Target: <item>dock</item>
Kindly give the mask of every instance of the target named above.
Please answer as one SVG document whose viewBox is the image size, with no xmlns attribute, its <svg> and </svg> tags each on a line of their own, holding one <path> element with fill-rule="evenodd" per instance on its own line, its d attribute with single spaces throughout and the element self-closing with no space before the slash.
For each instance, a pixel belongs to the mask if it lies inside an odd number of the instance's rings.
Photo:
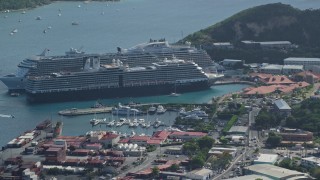
<svg viewBox="0 0 320 180">
<path fill-rule="evenodd" d="M 72 116 L 85 115 L 92 114 L 107 113 L 111 113 L 112 109 L 112 107 L 100 107 L 98 108 L 91 108 L 79 109 L 75 108 L 63 110 L 58 112 L 59 115 L 68 116 Z"/>
</svg>

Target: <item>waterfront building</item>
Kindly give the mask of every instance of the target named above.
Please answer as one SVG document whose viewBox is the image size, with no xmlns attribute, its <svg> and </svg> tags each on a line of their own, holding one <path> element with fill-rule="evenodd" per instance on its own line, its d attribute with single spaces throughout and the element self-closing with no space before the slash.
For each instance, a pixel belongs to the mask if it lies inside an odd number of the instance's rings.
<svg viewBox="0 0 320 180">
<path fill-rule="evenodd" d="M 181 139 L 182 141 L 186 141 L 196 138 L 200 138 L 208 135 L 206 134 L 208 133 L 198 132 L 181 132 L 175 131 L 177 132 L 172 132 L 169 136 L 170 139 Z"/>
</svg>

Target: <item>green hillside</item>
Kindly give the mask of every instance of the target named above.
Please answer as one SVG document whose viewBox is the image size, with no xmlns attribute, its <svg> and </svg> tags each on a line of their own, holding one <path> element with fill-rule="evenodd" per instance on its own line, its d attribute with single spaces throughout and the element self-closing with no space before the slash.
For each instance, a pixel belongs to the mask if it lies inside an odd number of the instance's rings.
<svg viewBox="0 0 320 180">
<path fill-rule="evenodd" d="M 184 41 L 188 40 L 195 44 L 209 44 L 213 42 L 225 42 L 223 41 L 236 42 L 242 40 L 269 41 L 274 41 L 287 40 L 299 45 L 310 47 L 320 46 L 320 35 L 319 37 L 320 29 L 320 10 L 301 10 L 293 8 L 292 6 L 279 3 L 263 5 L 242 11 L 223 21 L 186 37 Z"/>
</svg>

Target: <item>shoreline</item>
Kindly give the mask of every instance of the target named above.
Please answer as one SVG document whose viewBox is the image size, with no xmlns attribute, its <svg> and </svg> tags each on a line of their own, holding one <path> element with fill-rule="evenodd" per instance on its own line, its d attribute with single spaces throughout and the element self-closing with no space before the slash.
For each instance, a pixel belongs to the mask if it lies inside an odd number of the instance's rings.
<svg viewBox="0 0 320 180">
<path fill-rule="evenodd" d="M 89 2 L 87 3 L 94 2 L 118 2 L 121 0 L 75 0 L 67 1 L 69 0 L 62 1 L 64 0 L 60 1 L 62 0 L 54 1 L 56 0 L 50 0 L 50 2 L 45 4 L 34 6 L 36 7 L 29 7 L 18 9 L 6 9 L 0 10 L 0 13 L 4 13 L 5 15 L 5 13 L 16 12 L 30 10 L 44 6 L 49 5 L 53 3 L 62 2 L 80 2 L 84 3 Z"/>
</svg>

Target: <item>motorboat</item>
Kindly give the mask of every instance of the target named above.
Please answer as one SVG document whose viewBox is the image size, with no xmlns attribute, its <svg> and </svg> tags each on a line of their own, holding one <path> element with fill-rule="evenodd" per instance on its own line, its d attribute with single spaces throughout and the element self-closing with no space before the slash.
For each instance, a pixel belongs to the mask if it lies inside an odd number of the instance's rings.
<svg viewBox="0 0 320 180">
<path fill-rule="evenodd" d="M 115 120 L 110 121 L 108 124 L 107 122 L 107 126 L 114 126 L 115 122 Z"/>
<path fill-rule="evenodd" d="M 153 126 L 154 128 L 158 128 L 161 124 L 162 122 L 161 121 L 157 119 L 154 123 Z"/>
<path fill-rule="evenodd" d="M 100 119 L 94 118 L 90 120 L 90 122 L 93 126 L 98 125 L 98 124 L 106 121 L 106 119 Z"/>
<path fill-rule="evenodd" d="M 37 16 L 36 19 L 37 20 L 42 20 L 41 16 Z"/>
<path fill-rule="evenodd" d="M 166 112 L 166 109 L 161 105 L 160 104 L 157 108 L 156 113 L 158 114 L 162 114 Z"/>
<path fill-rule="evenodd" d="M 196 120 L 201 120 L 202 118 L 195 114 L 191 114 L 189 115 L 188 115 L 184 117 L 183 118 L 183 119 Z"/>
<path fill-rule="evenodd" d="M 118 107 L 113 108 L 112 110 L 112 114 L 115 115 L 123 115 L 127 116 L 136 115 L 142 114 L 140 113 L 142 112 L 137 109 L 132 108 L 128 106 L 124 106 L 119 103 Z"/>
<path fill-rule="evenodd" d="M 77 22 L 73 22 L 70 24 L 75 25 L 79 25 L 79 23 Z"/>
<path fill-rule="evenodd" d="M 196 108 L 191 111 L 185 111 L 185 109 L 181 109 L 179 112 L 180 117 L 181 116 L 184 116 L 195 115 L 202 118 L 207 118 L 208 116 L 208 115 L 204 110 L 203 112 L 200 108 Z"/>
<path fill-rule="evenodd" d="M 157 109 L 156 107 L 152 106 L 148 109 L 148 113 L 151 114 L 155 114 Z"/>
</svg>

